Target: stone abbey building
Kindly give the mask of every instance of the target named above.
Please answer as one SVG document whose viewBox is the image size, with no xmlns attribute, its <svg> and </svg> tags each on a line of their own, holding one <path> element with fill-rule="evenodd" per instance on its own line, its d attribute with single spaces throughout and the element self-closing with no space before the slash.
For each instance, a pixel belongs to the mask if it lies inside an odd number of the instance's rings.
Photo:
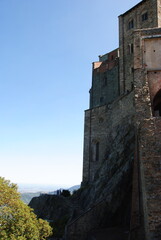
<svg viewBox="0 0 161 240">
<path fill-rule="evenodd" d="M 88 189 L 90 197 L 89 201 L 93 202 L 93 206 L 81 216 L 69 224 L 67 228 L 71 240 L 75 239 L 98 239 L 90 237 L 87 233 L 99 227 L 113 227 L 114 225 L 110 225 L 114 218 L 115 227 L 120 226 L 122 222 L 129 223 L 129 231 L 126 239 L 135 240 L 161 240 L 161 0 L 143 0 L 123 14 L 119 16 L 119 48 L 99 57 L 98 62 L 93 62 L 92 83 L 90 91 L 90 104 L 89 109 L 85 111 L 84 147 L 83 176 L 82 186 Z M 79 232 L 85 233 L 84 237 L 77 237 L 74 233 Z M 106 214 L 106 221 L 102 211 L 104 207 Z M 127 212 L 131 212 L 129 218 L 123 218 L 128 215 Z M 96 215 L 97 221 L 93 221 Z"/>
</svg>

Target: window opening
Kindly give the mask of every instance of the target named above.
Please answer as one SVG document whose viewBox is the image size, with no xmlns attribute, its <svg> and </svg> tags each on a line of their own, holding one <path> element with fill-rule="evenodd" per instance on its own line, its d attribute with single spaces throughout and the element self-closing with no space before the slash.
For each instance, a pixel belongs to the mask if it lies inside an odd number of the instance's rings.
<svg viewBox="0 0 161 240">
<path fill-rule="evenodd" d="M 131 45 L 129 43 L 128 48 L 128 53 L 131 54 Z"/>
<path fill-rule="evenodd" d="M 97 142 L 95 148 L 96 146 L 96 159 L 94 160 L 99 161 L 99 142 Z"/>
<path fill-rule="evenodd" d="M 106 77 L 107 72 L 104 72 L 103 77 L 103 86 L 107 86 L 107 75 Z"/>
<path fill-rule="evenodd" d="M 128 24 L 128 29 L 130 29 L 134 28 L 134 22 L 132 18 L 131 22 L 130 20 Z"/>
<path fill-rule="evenodd" d="M 131 53 L 133 53 L 133 44 L 131 44 Z"/>
<path fill-rule="evenodd" d="M 107 86 L 107 77 L 104 77 L 104 86 Z"/>
<path fill-rule="evenodd" d="M 133 44 L 129 44 L 128 46 L 128 50 L 129 54 L 133 54 L 134 49 Z"/>
<path fill-rule="evenodd" d="M 103 123 L 104 121 L 105 120 L 101 117 L 100 119 L 99 117 L 99 123 Z"/>
<path fill-rule="evenodd" d="M 100 97 L 100 103 L 103 103 L 104 97 Z"/>
<path fill-rule="evenodd" d="M 131 74 L 134 73 L 134 69 L 135 68 L 131 67 L 130 72 Z"/>
<path fill-rule="evenodd" d="M 161 116 L 161 89 L 160 89 L 155 96 L 153 102 L 153 110 L 154 116 L 157 116 L 155 117 L 160 116 Z"/>
<path fill-rule="evenodd" d="M 142 15 L 142 21 L 144 21 L 148 19 L 148 13 L 147 12 L 143 14 Z"/>
</svg>

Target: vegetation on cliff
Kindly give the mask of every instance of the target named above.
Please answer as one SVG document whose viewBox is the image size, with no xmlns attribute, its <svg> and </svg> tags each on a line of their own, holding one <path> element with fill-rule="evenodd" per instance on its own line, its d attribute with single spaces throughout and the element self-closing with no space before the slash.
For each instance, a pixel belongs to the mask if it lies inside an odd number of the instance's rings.
<svg viewBox="0 0 161 240">
<path fill-rule="evenodd" d="M 33 240 L 44 240 L 52 234 L 52 230 L 48 223 L 45 221 L 41 219 L 37 219 L 36 215 L 33 213 L 32 209 L 25 204 L 21 201 L 19 193 L 17 191 L 17 187 L 16 185 L 11 183 L 3 178 L 0 177 L 0 239 L 6 240 L 10 239 L 11 240 L 24 240 L 28 239 Z"/>
</svg>

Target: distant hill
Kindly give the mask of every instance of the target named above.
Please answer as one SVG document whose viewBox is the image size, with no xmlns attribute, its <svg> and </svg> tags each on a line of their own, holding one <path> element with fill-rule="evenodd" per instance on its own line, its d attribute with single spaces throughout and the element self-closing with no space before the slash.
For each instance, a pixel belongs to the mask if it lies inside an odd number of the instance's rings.
<svg viewBox="0 0 161 240">
<path fill-rule="evenodd" d="M 64 188 L 66 186 L 59 185 L 39 184 L 18 184 L 18 191 L 21 193 L 28 193 L 26 192 L 31 193 L 42 192 L 46 192 L 53 191 L 60 188 Z"/>
<path fill-rule="evenodd" d="M 71 193 L 74 191 L 79 189 L 80 187 L 80 185 L 75 185 L 71 187 L 68 189 Z"/>
<path fill-rule="evenodd" d="M 56 192 L 58 191 L 53 191 L 51 192 L 46 190 L 45 192 L 44 189 L 41 190 L 37 192 L 38 191 L 33 192 L 33 188 L 31 192 L 29 192 L 28 193 L 28 189 L 26 189 L 27 191 L 26 192 L 22 192 L 26 190 L 23 190 L 21 193 L 21 198 L 24 203 L 29 204 L 31 200 L 33 197 L 37 197 L 41 195 L 39 194 L 46 193 L 44 194 L 56 195 Z M 72 191 L 78 190 L 80 187 L 80 185 L 75 185 L 69 188 L 59 188 L 60 190 L 67 189 L 72 193 L 74 192 Z"/>
<path fill-rule="evenodd" d="M 33 197 L 37 197 L 40 196 L 40 192 L 34 192 L 36 193 L 32 192 L 33 193 L 26 192 L 28 193 L 21 193 L 21 199 L 24 203 L 29 204 L 29 203 Z"/>
<path fill-rule="evenodd" d="M 48 194 L 53 195 L 57 195 L 57 191 L 69 190 L 71 193 L 72 195 L 73 191 L 74 191 L 79 189 L 80 187 L 80 185 L 75 185 L 69 188 L 60 188 L 54 191 L 50 192 L 48 192 Z"/>
</svg>

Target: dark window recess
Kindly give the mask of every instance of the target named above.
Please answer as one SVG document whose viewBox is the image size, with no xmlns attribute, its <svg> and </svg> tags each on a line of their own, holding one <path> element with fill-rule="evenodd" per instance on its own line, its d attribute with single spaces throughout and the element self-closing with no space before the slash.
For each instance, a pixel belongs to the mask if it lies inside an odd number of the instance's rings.
<svg viewBox="0 0 161 240">
<path fill-rule="evenodd" d="M 107 77 L 104 77 L 104 84 L 103 82 L 104 86 L 107 86 Z"/>
<path fill-rule="evenodd" d="M 95 148 L 96 146 L 96 159 L 94 160 L 99 161 L 99 142 L 97 142 Z"/>
<path fill-rule="evenodd" d="M 113 54 L 112 56 L 111 54 L 111 60 L 115 59 L 114 58 Z"/>
<path fill-rule="evenodd" d="M 135 89 L 134 88 L 134 84 L 135 83 L 131 82 L 131 90 Z"/>
<path fill-rule="evenodd" d="M 142 21 L 144 21 L 148 19 L 148 13 L 147 12 L 143 14 L 142 15 Z"/>
<path fill-rule="evenodd" d="M 107 86 L 107 75 L 106 77 L 107 72 L 104 72 L 103 77 L 103 86 Z"/>
<path fill-rule="evenodd" d="M 155 96 L 153 102 L 153 110 L 154 116 L 157 116 L 155 117 L 160 116 L 161 116 L 161 89 L 160 89 Z"/>
<path fill-rule="evenodd" d="M 133 44 L 129 44 L 128 46 L 128 50 L 129 54 L 133 54 L 134 50 Z"/>
<path fill-rule="evenodd" d="M 130 29 L 134 28 L 134 22 L 132 18 L 131 22 L 130 20 L 128 24 L 128 29 Z"/>
<path fill-rule="evenodd" d="M 134 73 L 134 68 L 132 67 L 131 69 L 131 73 Z"/>
<path fill-rule="evenodd" d="M 131 45 L 131 53 L 135 52 L 134 51 L 134 48 L 132 43 Z"/>
<path fill-rule="evenodd" d="M 99 117 L 99 123 L 103 123 L 104 121 L 105 120 L 101 117 L 100 119 Z"/>
<path fill-rule="evenodd" d="M 100 97 L 100 103 L 103 103 L 104 98 L 102 97 Z"/>
<path fill-rule="evenodd" d="M 131 45 L 129 43 L 128 48 L 128 53 L 131 54 Z"/>
</svg>

